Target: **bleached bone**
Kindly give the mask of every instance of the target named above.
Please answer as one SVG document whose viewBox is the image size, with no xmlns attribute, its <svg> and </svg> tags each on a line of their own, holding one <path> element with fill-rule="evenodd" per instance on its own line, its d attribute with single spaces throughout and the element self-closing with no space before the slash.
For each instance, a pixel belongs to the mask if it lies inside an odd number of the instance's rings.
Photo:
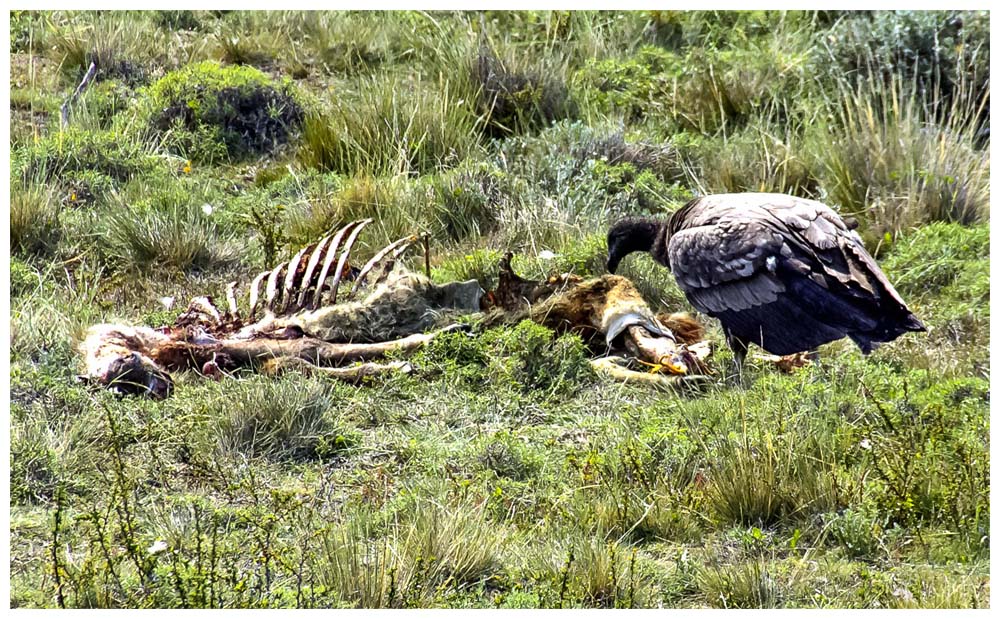
<svg viewBox="0 0 1000 619">
<path fill-rule="evenodd" d="M 228 308 L 229 308 L 228 317 L 232 319 L 239 319 L 239 310 L 236 298 L 235 291 L 238 284 L 236 281 L 231 281 L 227 286 L 226 293 Z"/>
<path fill-rule="evenodd" d="M 331 287 L 331 303 L 336 304 L 338 291 L 343 272 L 348 260 L 349 254 L 361 230 L 373 220 L 367 219 L 361 221 L 357 227 L 352 231 L 346 242 L 340 258 L 337 264 L 336 271 Z"/>
<path fill-rule="evenodd" d="M 259 299 L 260 286 L 264 279 L 268 277 L 269 272 L 265 271 L 256 276 L 250 287 L 250 306 L 247 320 L 252 322 L 255 318 L 255 316 Z"/>
<path fill-rule="evenodd" d="M 265 306 L 266 316 L 273 316 L 275 313 L 274 308 L 278 289 L 277 282 L 282 272 L 286 267 L 287 263 L 281 263 L 272 270 L 269 274 L 266 289 Z"/>
<path fill-rule="evenodd" d="M 362 287 L 369 272 L 392 251 L 392 256 L 387 262 L 379 276 L 376 280 L 376 284 L 380 282 L 388 273 L 400 255 L 414 242 L 418 239 L 418 235 L 412 235 L 398 240 L 385 247 L 369 260 L 360 271 L 354 284 L 347 298 L 349 299 L 353 298 L 357 291 Z"/>
<path fill-rule="evenodd" d="M 345 235 L 352 229 L 362 223 L 361 221 L 355 221 L 347 224 L 336 233 L 327 250 L 323 266 L 317 279 L 314 295 L 309 309 L 314 309 L 319 306 L 322 295 L 323 282 L 325 282 L 334 259 L 335 259 L 341 243 Z"/>
<path fill-rule="evenodd" d="M 219 324 L 222 319 L 221 315 L 210 298 L 206 296 L 199 296 L 192 299 L 190 306 L 191 309 L 195 309 L 210 317 L 214 323 Z"/>
<path fill-rule="evenodd" d="M 303 257 L 308 250 L 312 249 L 312 246 L 306 246 L 296 253 L 292 260 L 288 264 L 287 273 L 284 282 L 284 286 L 281 305 L 275 311 L 299 309 L 293 305 L 292 295 L 299 264 Z M 304 288 L 307 282 L 304 281 L 300 283 Z"/>
<path fill-rule="evenodd" d="M 328 235 L 319 241 L 311 255 L 302 282 L 301 290 L 297 300 L 297 308 L 304 308 L 309 287 L 312 281 L 312 277 L 321 258 L 323 257 L 326 246 L 331 237 Z"/>
</svg>

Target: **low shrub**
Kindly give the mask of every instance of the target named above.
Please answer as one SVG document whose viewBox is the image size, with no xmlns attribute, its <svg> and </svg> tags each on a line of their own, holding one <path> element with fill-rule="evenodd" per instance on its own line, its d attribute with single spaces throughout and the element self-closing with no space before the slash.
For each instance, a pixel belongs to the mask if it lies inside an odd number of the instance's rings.
<svg viewBox="0 0 1000 619">
<path fill-rule="evenodd" d="M 206 60 L 169 73 L 150 86 L 146 93 L 150 110 L 152 128 L 165 136 L 170 146 L 194 159 L 211 161 L 218 158 L 220 145 L 228 157 L 234 160 L 272 152 L 295 135 L 303 123 L 304 112 L 289 82 L 275 83 L 259 70 L 245 66 L 225 66 Z"/>
</svg>

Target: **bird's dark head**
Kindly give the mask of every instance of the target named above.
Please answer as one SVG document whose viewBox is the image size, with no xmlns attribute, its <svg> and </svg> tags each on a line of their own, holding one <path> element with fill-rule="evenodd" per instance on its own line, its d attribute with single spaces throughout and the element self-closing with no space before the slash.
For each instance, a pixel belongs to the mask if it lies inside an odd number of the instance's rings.
<svg viewBox="0 0 1000 619">
<path fill-rule="evenodd" d="M 663 223 L 653 219 L 642 217 L 629 217 L 619 221 L 610 228 L 607 239 L 608 253 L 607 269 L 609 273 L 615 273 L 621 259 L 632 252 L 652 250 L 654 243 Z"/>
</svg>

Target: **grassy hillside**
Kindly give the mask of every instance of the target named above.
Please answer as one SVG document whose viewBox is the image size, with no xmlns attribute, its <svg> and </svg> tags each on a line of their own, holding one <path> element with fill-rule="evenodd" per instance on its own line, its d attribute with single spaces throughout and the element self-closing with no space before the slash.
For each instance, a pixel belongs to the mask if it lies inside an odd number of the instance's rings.
<svg viewBox="0 0 1000 619">
<path fill-rule="evenodd" d="M 297 13 L 202 12 L 50 13 L 15 11 L 11 13 L 11 413 L 11 605 L 22 607 L 980 607 L 989 605 L 989 15 L 969 12 Z M 517 252 L 516 268 L 530 277 L 568 269 L 585 276 L 602 274 L 607 225 L 625 214 L 667 214 L 695 194 L 773 190 L 819 199 L 860 220 L 863 239 L 929 332 L 908 335 L 865 358 L 845 341 L 824 346 L 819 364 L 788 375 L 753 361 L 745 389 L 720 380 L 703 394 L 682 396 L 608 382 L 592 375 L 579 341 L 533 325 L 442 338 L 413 358 L 416 373 L 355 387 L 297 374 L 212 381 L 179 374 L 174 396 L 162 402 L 120 398 L 75 383 L 80 361 L 74 348 L 85 327 L 106 320 L 154 326 L 171 322 L 192 295 L 220 294 L 347 220 L 374 217 L 356 249 L 362 254 L 413 231 L 430 233 L 434 279 L 495 278 L 496 259 L 507 249 Z M 620 268 L 658 309 L 689 310 L 670 275 L 647 257 L 632 255 Z M 60 109 L 93 63 L 97 73 L 60 126 Z M 714 360 L 722 368 L 732 360 L 722 345 Z M 706 318 L 711 339 L 723 342 L 717 324 Z"/>
</svg>

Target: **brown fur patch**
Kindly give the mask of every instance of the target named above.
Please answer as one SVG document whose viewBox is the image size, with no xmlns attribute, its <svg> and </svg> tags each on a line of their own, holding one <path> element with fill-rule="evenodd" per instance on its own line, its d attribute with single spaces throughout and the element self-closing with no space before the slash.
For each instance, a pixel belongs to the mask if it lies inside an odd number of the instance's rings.
<svg viewBox="0 0 1000 619">
<path fill-rule="evenodd" d="M 680 312 L 671 314 L 661 313 L 657 315 L 657 319 L 674 334 L 678 342 L 685 344 L 693 344 L 705 339 L 705 330 L 702 324 L 690 314 L 685 312 Z"/>
</svg>

